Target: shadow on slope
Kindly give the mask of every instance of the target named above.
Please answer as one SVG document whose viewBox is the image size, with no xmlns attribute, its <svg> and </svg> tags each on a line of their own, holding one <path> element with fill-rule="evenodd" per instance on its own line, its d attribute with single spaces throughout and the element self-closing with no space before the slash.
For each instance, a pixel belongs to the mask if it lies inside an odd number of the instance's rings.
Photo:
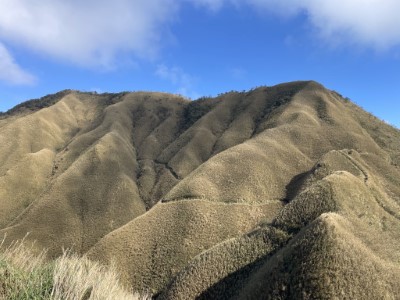
<svg viewBox="0 0 400 300">
<path fill-rule="evenodd" d="M 400 154 L 397 141 L 399 132 L 377 120 L 315 82 L 295 82 L 267 88 L 263 87 L 244 93 L 232 92 L 193 103 L 176 96 L 160 93 L 131 93 L 100 95 L 72 92 L 50 106 L 37 111 L 11 114 L 0 121 L 0 235 L 7 234 L 8 241 L 22 238 L 28 230 L 39 247 L 49 248 L 50 256 L 60 256 L 62 247 L 71 248 L 106 263 L 115 262 L 127 284 L 138 290 L 149 289 L 167 299 L 184 298 L 190 292 L 192 296 L 230 298 L 237 294 L 242 298 L 274 297 L 279 298 L 308 298 L 313 293 L 323 298 L 340 297 L 340 292 L 351 288 L 339 276 L 356 283 L 351 293 L 356 298 L 364 297 L 363 285 L 375 281 L 375 275 L 387 272 L 376 285 L 376 293 L 396 297 L 398 293 L 390 276 L 397 277 L 399 263 L 400 177 L 397 159 Z M 376 267 L 377 273 L 362 280 L 360 273 Z M 349 237 L 355 253 L 353 257 L 343 237 Z M 360 269 L 348 272 L 359 263 Z"/>
<path fill-rule="evenodd" d="M 176 276 L 158 299 L 185 299 L 189 298 L 204 299 L 327 299 L 347 297 L 361 299 L 368 297 L 395 299 L 399 292 L 396 282 L 400 271 L 399 252 L 400 225 L 399 220 L 389 214 L 377 199 L 386 197 L 374 183 L 374 178 L 370 176 L 365 180 L 366 172 L 355 166 L 362 162 L 355 160 L 351 161 L 346 155 L 357 157 L 356 151 L 333 151 L 324 156 L 309 173 L 299 194 L 280 211 L 272 223 L 266 224 L 260 229 L 247 236 L 240 237 L 221 243 L 196 257 Z"/>
</svg>

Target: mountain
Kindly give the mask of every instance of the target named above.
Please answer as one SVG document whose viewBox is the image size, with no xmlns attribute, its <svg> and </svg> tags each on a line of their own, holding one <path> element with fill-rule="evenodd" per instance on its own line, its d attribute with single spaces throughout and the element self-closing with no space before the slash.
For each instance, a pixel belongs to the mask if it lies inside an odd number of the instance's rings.
<svg viewBox="0 0 400 300">
<path fill-rule="evenodd" d="M 70 90 L 23 103 L 0 116 L 0 238 L 4 237 L 6 243 L 23 238 L 39 250 L 47 248 L 49 258 L 59 257 L 66 248 L 105 264 L 115 264 L 124 284 L 135 291 L 149 291 L 159 299 L 398 299 L 400 293 L 400 131 L 379 120 L 339 94 L 313 81 L 301 81 L 254 89 L 246 92 L 232 92 L 191 101 L 172 94 L 143 92 L 111 94 L 86 93 Z"/>
</svg>

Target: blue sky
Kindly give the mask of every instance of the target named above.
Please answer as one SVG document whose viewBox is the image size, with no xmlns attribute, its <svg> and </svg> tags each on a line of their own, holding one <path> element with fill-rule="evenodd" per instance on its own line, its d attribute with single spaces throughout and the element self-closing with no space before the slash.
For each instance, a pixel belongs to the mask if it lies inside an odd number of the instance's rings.
<svg viewBox="0 0 400 300">
<path fill-rule="evenodd" d="M 245 90 L 262 85 L 271 85 L 294 80 L 315 80 L 351 99 L 362 107 L 395 126 L 400 127 L 400 19 L 398 15 L 400 3 L 395 0 L 161 0 L 0 0 L 0 111 L 6 110 L 22 101 L 39 97 L 65 89 L 76 89 L 86 91 L 111 92 L 145 90 L 178 93 L 194 99 L 231 90 Z"/>
</svg>

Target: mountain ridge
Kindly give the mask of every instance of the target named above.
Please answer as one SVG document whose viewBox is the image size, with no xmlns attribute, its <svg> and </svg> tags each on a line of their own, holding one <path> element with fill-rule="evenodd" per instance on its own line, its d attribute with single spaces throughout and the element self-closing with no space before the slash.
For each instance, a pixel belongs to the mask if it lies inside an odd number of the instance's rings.
<svg viewBox="0 0 400 300">
<path fill-rule="evenodd" d="M 140 92 L 109 94 L 84 93 L 68 90 L 17 106 L 0 118 L 0 237 L 5 236 L 6 242 L 21 239 L 30 231 L 27 242 L 35 241 L 38 249 L 46 248 L 50 257 L 58 257 L 66 247 L 104 263 L 115 263 L 125 284 L 137 291 L 148 290 L 162 299 L 212 298 L 271 299 L 314 298 L 343 298 L 342 288 L 355 298 L 362 298 L 367 291 L 376 296 L 397 297 L 400 293 L 389 273 L 395 278 L 400 272 L 400 131 L 386 124 L 338 94 L 313 81 L 299 81 L 268 87 L 259 87 L 246 92 L 231 92 L 190 102 L 177 95 L 154 92 Z M 340 256 L 340 250 L 363 270 L 374 268 L 384 279 L 377 283 L 359 278 L 363 272 L 354 271 L 354 289 L 339 277 L 350 278 L 349 271 L 354 266 Z M 342 236 L 351 237 L 357 251 L 377 258 L 373 266 L 362 259 L 362 255 L 351 256 Z M 332 264 L 323 252 L 327 249 L 337 265 Z M 294 248 L 309 253 L 304 257 L 295 254 Z M 326 265 L 337 269 L 337 274 L 328 270 Z M 303 285 L 314 277 L 312 284 Z M 344 232 L 341 224 L 348 224 Z"/>
</svg>

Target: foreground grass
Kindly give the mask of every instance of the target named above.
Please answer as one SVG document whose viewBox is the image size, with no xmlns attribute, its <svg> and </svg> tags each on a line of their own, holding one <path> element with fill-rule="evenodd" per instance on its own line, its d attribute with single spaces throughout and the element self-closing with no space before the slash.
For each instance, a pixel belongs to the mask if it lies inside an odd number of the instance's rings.
<svg viewBox="0 0 400 300">
<path fill-rule="evenodd" d="M 133 300 L 140 300 L 151 299 L 151 297 L 127 292 L 121 286 L 117 274 L 112 268 L 108 268 L 91 261 L 85 257 L 80 257 L 66 252 L 63 256 L 52 262 L 45 262 L 45 251 L 38 255 L 36 255 L 21 242 L 17 242 L 7 247 L 3 247 L 3 243 L 0 243 L 0 300 L 45 299 L 50 299 L 59 300 L 63 299 L 82 300 L 102 300 L 110 299 Z"/>
</svg>

